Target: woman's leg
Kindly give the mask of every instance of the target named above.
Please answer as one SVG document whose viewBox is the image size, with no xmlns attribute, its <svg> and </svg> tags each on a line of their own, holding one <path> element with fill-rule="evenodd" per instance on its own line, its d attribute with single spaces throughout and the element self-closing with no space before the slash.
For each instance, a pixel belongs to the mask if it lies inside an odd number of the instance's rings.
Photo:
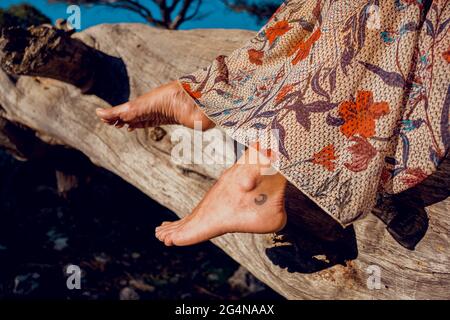
<svg viewBox="0 0 450 320">
<path fill-rule="evenodd" d="M 226 170 L 200 203 L 191 214 L 176 222 L 167 222 L 156 229 L 156 236 L 167 245 L 190 245 L 211 239 L 223 234 L 233 232 L 258 233 L 269 233 L 277 231 L 284 227 L 286 220 L 286 215 L 284 207 L 284 194 L 287 180 L 279 173 L 266 175 L 270 166 L 269 158 L 250 147 L 234 166 Z M 97 109 L 97 114 L 104 123 L 120 128 L 127 124 L 129 130 L 167 124 L 180 124 L 194 129 L 194 122 L 201 121 L 203 131 L 214 127 L 214 123 L 209 119 L 177 82 L 171 82 L 120 106 L 108 109 Z"/>
<path fill-rule="evenodd" d="M 166 222 L 156 229 L 156 237 L 168 246 L 175 245 L 181 246 L 195 244 L 228 233 L 238 232 L 245 233 L 269 233 L 281 230 L 286 225 L 286 214 L 284 204 L 284 197 L 286 185 L 286 179 L 280 174 L 264 175 L 270 165 L 270 160 L 261 154 L 249 156 L 251 152 L 258 152 L 250 147 L 235 165 L 224 172 L 215 185 L 211 188 L 203 199 L 190 215 L 176 222 Z"/>
<path fill-rule="evenodd" d="M 126 125 L 130 131 L 135 129 L 168 124 L 179 124 L 190 128 L 194 128 L 194 123 L 199 121 L 202 125 L 202 129 L 206 130 L 215 126 L 214 124 L 195 103 L 192 98 L 188 95 L 177 81 L 173 81 L 152 90 L 133 100 L 119 106 L 107 109 L 97 109 L 96 112 L 98 117 L 105 123 L 120 128 Z"/>
</svg>

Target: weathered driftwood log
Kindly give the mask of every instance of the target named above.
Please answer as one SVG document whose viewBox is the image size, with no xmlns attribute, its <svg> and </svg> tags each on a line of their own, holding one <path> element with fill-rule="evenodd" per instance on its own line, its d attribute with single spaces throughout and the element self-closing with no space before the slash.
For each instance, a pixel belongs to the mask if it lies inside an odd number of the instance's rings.
<svg viewBox="0 0 450 320">
<path fill-rule="evenodd" d="M 95 68 L 95 57 L 93 49 L 85 45 L 79 40 L 71 38 L 69 33 L 46 25 L 38 27 L 26 29 L 18 28 L 8 28 L 2 30 L 2 48 L 3 56 L 1 61 L 3 69 L 10 74 L 21 75 L 31 75 L 48 77 L 65 81 L 84 89 L 88 89 L 91 85 Z"/>
<path fill-rule="evenodd" d="M 137 96 L 160 84 L 209 64 L 216 55 L 228 53 L 252 36 L 253 32 L 234 30 L 167 31 L 135 24 L 97 26 L 72 36 L 96 51 L 86 50 L 87 54 L 97 56 L 95 65 L 90 66 L 94 72 L 93 81 L 87 93 L 69 84 L 43 77 L 52 77 L 83 87 L 82 82 L 74 81 L 61 74 L 42 73 L 40 77 L 22 76 L 16 80 L 0 70 L 0 104 L 4 110 L 3 117 L 22 124 L 84 153 L 95 163 L 117 174 L 181 216 L 188 214 L 224 169 L 226 165 L 185 165 L 173 163 L 171 156 L 173 132 L 179 127 L 170 126 L 154 129 L 146 129 L 130 133 L 105 126 L 96 119 L 94 112 L 97 107 L 105 107 Z M 280 235 L 232 234 L 217 238 L 212 241 L 264 282 L 288 298 L 306 299 L 325 298 L 329 299 L 450 298 L 450 237 L 449 192 L 449 162 L 445 161 L 438 172 L 419 187 L 402 195 L 381 199 L 376 213 L 344 230 L 293 187 L 289 186 L 286 202 L 289 214 L 289 225 Z M 22 64 L 20 59 L 13 61 L 4 57 L 3 63 L 7 72 L 37 75 L 26 70 L 15 71 L 14 63 Z M 26 56 L 28 44 L 20 49 Z M 374 281 L 379 274 L 380 286 Z M 37 46 L 46 50 L 44 42 Z M 14 50 L 9 49 L 9 55 L 14 55 Z M 10 36 L 7 41 L 15 41 Z"/>
</svg>

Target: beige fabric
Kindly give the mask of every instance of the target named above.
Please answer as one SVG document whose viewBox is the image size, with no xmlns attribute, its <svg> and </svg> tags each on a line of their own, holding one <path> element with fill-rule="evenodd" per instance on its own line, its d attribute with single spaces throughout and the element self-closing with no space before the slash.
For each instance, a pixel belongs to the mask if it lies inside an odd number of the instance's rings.
<svg viewBox="0 0 450 320">
<path fill-rule="evenodd" d="M 257 35 L 229 56 L 219 56 L 210 66 L 180 78 L 182 85 L 211 119 L 235 139 L 247 145 L 254 140 L 278 153 L 274 165 L 283 175 L 327 212 L 344 225 L 351 223 L 372 209 L 378 192 L 398 193 L 417 184 L 433 172 L 438 164 L 445 156 L 449 146 L 450 62 L 450 0 L 428 1 L 375 1 L 359 0 L 343 1 L 287 0 Z"/>
</svg>

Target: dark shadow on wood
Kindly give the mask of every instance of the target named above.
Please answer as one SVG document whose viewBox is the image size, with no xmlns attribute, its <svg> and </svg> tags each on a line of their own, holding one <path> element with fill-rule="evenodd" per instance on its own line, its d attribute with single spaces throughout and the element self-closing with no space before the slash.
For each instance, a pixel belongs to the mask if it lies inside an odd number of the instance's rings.
<svg viewBox="0 0 450 320">
<path fill-rule="evenodd" d="M 289 225 L 275 237 L 273 247 L 266 249 L 266 253 L 269 258 L 274 264 L 286 269 L 290 272 L 311 273 L 319 271 L 333 266 L 337 264 L 345 265 L 346 261 L 355 259 L 358 254 L 355 232 L 352 226 L 344 228 L 295 187 L 289 183 L 287 188 L 286 201 L 286 207 L 288 214 Z"/>
<path fill-rule="evenodd" d="M 429 220 L 425 208 L 431 205 L 444 200 L 450 195 L 450 162 L 447 156 L 439 166 L 437 171 L 416 186 L 401 193 L 394 195 L 383 194 L 378 196 L 378 203 L 373 213 L 386 224 L 387 230 L 398 243 L 409 250 L 414 250 L 416 246 L 423 238 L 428 230 Z"/>
<path fill-rule="evenodd" d="M 129 100 L 130 94 L 130 88 L 129 79 L 125 64 L 121 58 L 114 57 L 97 50 L 95 50 L 96 58 L 96 65 L 94 71 L 92 87 L 86 91 L 86 94 L 93 94 L 104 100 L 113 106 L 125 103 Z"/>
<path fill-rule="evenodd" d="M 266 253 L 271 261 L 276 265 L 286 269 L 290 272 L 311 273 L 325 269 L 337 264 L 345 265 L 348 260 L 354 259 L 358 256 L 356 237 L 352 226 L 344 228 L 307 197 L 289 183 L 287 190 L 286 203 L 290 224 L 275 237 L 274 244 L 271 248 L 266 249 Z M 416 246 L 424 237 L 428 229 L 429 219 L 425 209 L 428 206 L 444 200 L 450 195 L 450 160 L 446 157 L 435 172 L 417 186 L 395 195 L 379 195 L 378 203 L 373 213 L 386 224 L 387 230 L 398 243 L 407 249 L 414 250 Z"/>
<path fill-rule="evenodd" d="M 87 45 L 79 39 L 71 37 L 71 32 L 44 25 L 25 29 L 18 27 L 13 27 L 2 29 L 0 40 L 0 50 L 2 54 L 0 61 L 1 68 L 11 76 L 25 75 L 50 78 L 69 83 L 81 89 L 83 93 L 96 95 L 112 105 L 116 105 L 128 101 L 130 93 L 129 78 L 125 64 L 122 59 L 107 54 Z"/>
</svg>

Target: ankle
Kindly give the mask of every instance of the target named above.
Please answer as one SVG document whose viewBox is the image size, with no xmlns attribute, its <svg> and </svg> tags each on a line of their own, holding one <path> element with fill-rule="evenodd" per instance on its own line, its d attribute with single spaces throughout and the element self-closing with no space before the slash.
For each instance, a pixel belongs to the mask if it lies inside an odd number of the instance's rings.
<svg viewBox="0 0 450 320">
<path fill-rule="evenodd" d="M 257 187 L 260 182 L 261 174 L 258 165 L 241 164 L 237 164 L 234 169 L 236 169 L 234 173 L 235 178 L 242 192 L 249 192 L 253 191 Z"/>
<path fill-rule="evenodd" d="M 238 159 L 237 163 L 245 167 L 245 169 L 254 174 L 263 175 L 272 175 L 277 173 L 272 166 L 272 160 L 268 151 L 259 148 L 259 143 L 254 143 L 248 147 L 242 156 Z"/>
<path fill-rule="evenodd" d="M 177 122 L 182 125 L 190 128 L 205 131 L 214 127 L 215 127 L 215 123 L 208 118 L 204 112 L 196 103 L 193 98 L 189 95 L 178 81 L 174 81 L 169 83 L 175 92 L 174 97 L 174 101 L 177 101 L 177 105 L 174 106 L 174 115 Z"/>
<path fill-rule="evenodd" d="M 270 180 L 270 184 L 277 186 L 284 190 L 287 183 L 287 180 L 276 170 L 272 167 L 270 159 L 266 157 L 264 152 L 256 151 L 250 147 L 246 151 L 232 168 L 234 177 L 238 181 L 242 191 L 250 192 L 254 190 L 261 182 Z"/>
</svg>

